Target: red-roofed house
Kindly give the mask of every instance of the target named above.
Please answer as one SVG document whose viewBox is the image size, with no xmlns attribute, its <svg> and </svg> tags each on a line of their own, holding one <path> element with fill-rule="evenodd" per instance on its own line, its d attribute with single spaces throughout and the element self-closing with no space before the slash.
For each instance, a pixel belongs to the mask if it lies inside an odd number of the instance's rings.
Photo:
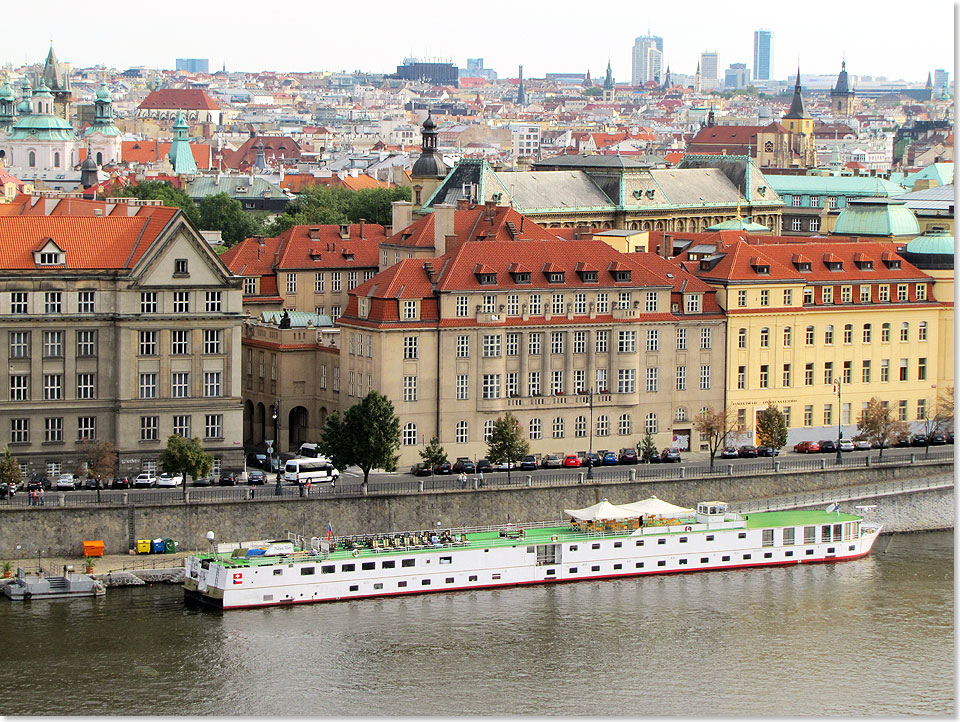
<svg viewBox="0 0 960 722">
<path fill-rule="evenodd" d="M 686 154 L 713 154 L 720 155 L 749 156 L 755 158 L 760 168 L 783 168 L 810 167 L 810 163 L 802 164 L 803 159 L 810 161 L 813 139 L 802 135 L 792 133 L 780 123 L 772 122 L 765 126 L 714 125 L 712 120 L 687 142 Z"/>
<path fill-rule="evenodd" d="M 189 123 L 210 123 L 219 126 L 222 111 L 220 106 L 202 89 L 158 89 L 151 92 L 140 104 L 137 108 L 137 118 L 152 118 L 160 120 L 174 120 L 181 111 Z"/>
<path fill-rule="evenodd" d="M 508 411 L 516 415 L 533 453 L 586 450 L 590 431 L 588 391 L 593 393 L 594 447 L 634 447 L 646 431 L 652 434 L 658 446 L 700 447 L 700 438 L 692 436 L 691 421 L 702 406 L 722 403 L 724 326 L 713 289 L 670 262 L 650 254 L 622 254 L 601 241 L 488 239 L 453 243 L 438 257 L 403 258 L 352 291 L 345 314 L 341 318 L 341 391 L 345 408 L 374 388 L 392 399 L 402 426 L 401 465 L 418 461 L 421 445 L 436 435 L 451 456 L 481 457 L 487 452 L 485 439 L 495 418 Z"/>
<path fill-rule="evenodd" d="M 242 463 L 242 415 L 239 383 L 241 298 L 240 284 L 178 209 L 140 202 L 123 203 L 20 196 L 0 214 L 0 274 L 4 290 L 3 335 L 10 345 L 0 384 L 12 394 L 0 412 L 0 425 L 11 433 L 6 441 L 29 473 L 57 474 L 75 469 L 82 460 L 81 440 L 111 441 L 118 449 L 120 475 L 132 477 L 144 470 L 156 474 L 158 457 L 170 434 L 197 437 L 219 465 Z M 108 553 L 120 553 L 121 540 L 112 541 Z"/>
</svg>

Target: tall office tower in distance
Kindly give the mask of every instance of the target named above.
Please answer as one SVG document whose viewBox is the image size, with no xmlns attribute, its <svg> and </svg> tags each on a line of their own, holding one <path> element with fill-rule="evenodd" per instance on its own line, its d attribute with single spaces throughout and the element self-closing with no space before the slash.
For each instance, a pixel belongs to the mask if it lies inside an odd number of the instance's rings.
<svg viewBox="0 0 960 722">
<path fill-rule="evenodd" d="M 773 34 L 771 30 L 761 29 L 754 32 L 754 47 L 753 76 L 755 80 L 771 80 L 773 72 L 772 64 L 773 50 Z"/>
<path fill-rule="evenodd" d="M 701 81 L 703 89 L 713 89 L 719 86 L 719 66 L 718 53 L 713 51 L 701 53 L 700 59 L 701 75 Z"/>
<path fill-rule="evenodd" d="M 663 50 L 663 38 L 649 34 L 648 35 L 637 37 L 632 51 L 632 65 L 631 84 L 637 86 L 651 80 L 659 81 L 661 73 Z"/>
</svg>

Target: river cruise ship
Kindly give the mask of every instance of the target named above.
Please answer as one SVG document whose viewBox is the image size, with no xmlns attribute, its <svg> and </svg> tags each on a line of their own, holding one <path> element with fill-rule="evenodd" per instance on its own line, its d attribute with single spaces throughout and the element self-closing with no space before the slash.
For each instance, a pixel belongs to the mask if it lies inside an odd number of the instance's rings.
<svg viewBox="0 0 960 722">
<path fill-rule="evenodd" d="M 605 500 L 587 509 L 565 510 L 570 519 L 563 521 L 322 538 L 291 535 L 282 540 L 230 545 L 227 549 L 211 544 L 211 552 L 185 558 L 185 597 L 226 609 L 281 605 L 458 590 L 605 579 L 643 575 L 852 560 L 868 555 L 882 527 L 865 522 L 861 517 L 834 509 L 745 513 L 731 513 L 724 502 L 700 502 L 695 510 L 678 507 L 654 498 L 617 507 Z"/>
</svg>

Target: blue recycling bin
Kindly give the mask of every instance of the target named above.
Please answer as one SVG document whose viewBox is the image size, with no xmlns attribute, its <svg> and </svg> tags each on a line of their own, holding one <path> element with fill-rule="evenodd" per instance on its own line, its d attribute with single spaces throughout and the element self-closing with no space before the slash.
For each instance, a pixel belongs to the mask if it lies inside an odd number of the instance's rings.
<svg viewBox="0 0 960 722">
<path fill-rule="evenodd" d="M 159 538 L 152 540 L 151 545 L 151 552 L 155 554 L 161 554 L 165 552 L 165 539 Z"/>
</svg>

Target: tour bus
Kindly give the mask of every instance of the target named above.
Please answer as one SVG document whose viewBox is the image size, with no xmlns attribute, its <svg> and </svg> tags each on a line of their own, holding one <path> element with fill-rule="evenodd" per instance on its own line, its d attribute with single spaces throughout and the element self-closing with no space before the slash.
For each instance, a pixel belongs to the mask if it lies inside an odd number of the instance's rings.
<svg viewBox="0 0 960 722">
<path fill-rule="evenodd" d="M 319 483 L 328 482 L 335 484 L 339 477 L 339 471 L 335 469 L 330 460 L 323 457 L 312 458 L 298 457 L 287 460 L 284 469 L 284 477 L 287 482 L 297 484 L 301 482 Z"/>
</svg>

